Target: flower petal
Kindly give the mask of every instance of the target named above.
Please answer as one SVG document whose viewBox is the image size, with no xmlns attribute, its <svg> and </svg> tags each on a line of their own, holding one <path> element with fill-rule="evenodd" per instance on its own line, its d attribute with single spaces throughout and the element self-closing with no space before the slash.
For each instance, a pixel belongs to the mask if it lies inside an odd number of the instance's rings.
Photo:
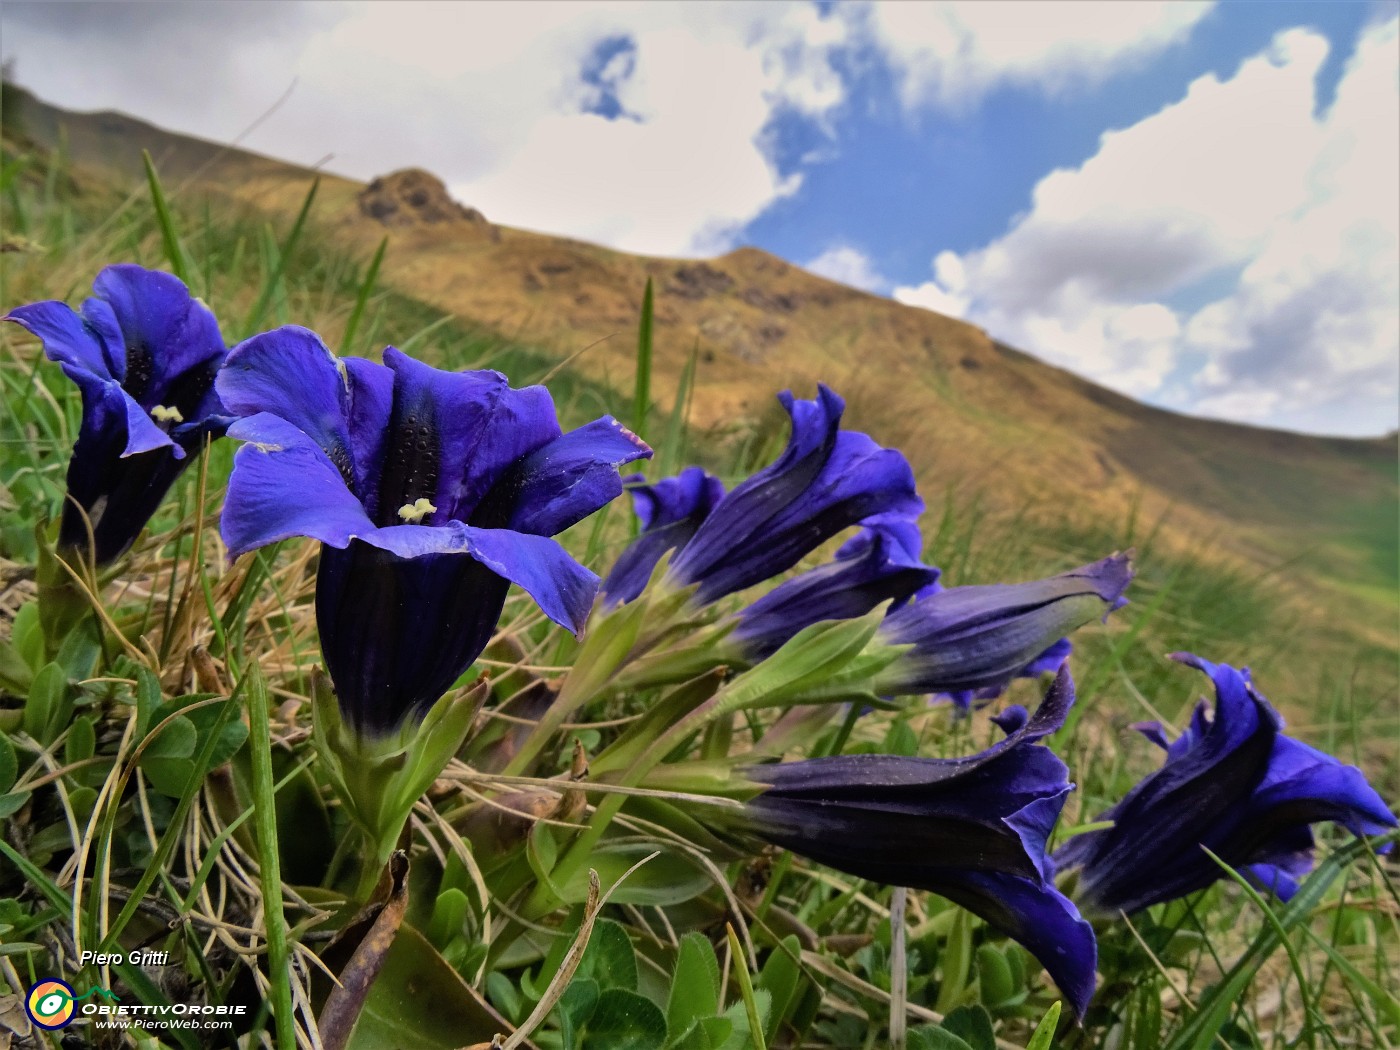
<svg viewBox="0 0 1400 1050">
<path fill-rule="evenodd" d="M 833 561 L 784 581 L 738 614 L 738 624 L 731 636 L 751 662 L 765 659 L 803 629 L 821 621 L 859 618 L 886 601 L 901 602 L 938 579 L 939 569 L 924 566 L 910 550 L 920 547 L 917 526 L 905 519 L 892 519 L 886 514 L 880 522 L 865 527 L 859 535 L 841 547 Z"/>
<path fill-rule="evenodd" d="M 117 264 L 103 269 L 94 281 L 94 292 L 109 304 L 124 342 L 120 380 L 124 389 L 147 410 L 159 405 L 178 404 L 187 417 L 194 414 L 197 402 L 203 399 L 214 368 L 226 352 L 216 317 L 203 303 L 192 297 L 184 284 L 173 275 L 130 264 Z M 182 391 L 188 373 L 197 373 L 201 389 L 194 392 Z"/>
<path fill-rule="evenodd" d="M 281 418 L 313 440 L 349 484 L 354 477 L 354 450 L 349 427 L 349 388 L 339 362 L 316 333 L 299 326 L 287 326 L 251 337 L 232 349 L 215 383 L 220 397 L 229 410 L 242 417 L 265 413 Z"/>
<path fill-rule="evenodd" d="M 780 399 L 793 420 L 789 443 L 777 460 L 736 487 L 714 510 L 672 562 L 670 573 L 682 583 L 700 583 L 696 599 L 705 604 L 786 571 L 832 535 L 875 514 L 890 513 L 913 519 L 923 510 L 908 463 L 898 451 L 882 449 L 866 435 L 839 429 L 845 402 L 823 385 L 815 401 L 798 401 L 785 392 Z"/>
<path fill-rule="evenodd" d="M 641 594 L 663 556 L 688 542 L 704 520 L 724 496 L 723 484 L 698 466 L 685 468 L 678 476 L 663 479 L 653 484 L 647 484 L 643 475 L 637 474 L 623 479 L 632 497 L 634 509 L 643 531 L 618 557 L 603 584 L 603 591 L 610 604 L 630 602 Z"/>
<path fill-rule="evenodd" d="M 437 507 L 432 524 L 450 520 L 469 521 L 479 502 L 514 462 L 561 436 L 551 395 L 541 386 L 512 389 L 504 375 L 490 370 L 446 372 L 414 360 L 391 346 L 384 350 L 384 362 L 394 373 L 394 409 L 390 424 L 388 453 L 376 521 L 388 524 L 390 515 L 400 506 L 425 496 Z"/>
<path fill-rule="evenodd" d="M 652 456 L 652 449 L 610 416 L 605 416 L 555 439 L 516 461 L 486 494 L 472 515 L 472 523 L 487 527 L 502 527 L 542 536 L 553 536 L 598 510 L 623 492 L 623 483 L 617 471 L 618 465 Z"/>
<path fill-rule="evenodd" d="M 888 644 L 913 646 L 880 677 L 879 691 L 893 695 L 928 692 L 937 693 L 1002 689 L 1015 677 L 1063 661 L 1065 634 L 1117 608 L 1132 574 L 1129 556 L 1120 554 L 1063 574 L 1027 583 L 952 587 L 925 596 L 890 614 L 880 628 L 880 635 Z"/>
<path fill-rule="evenodd" d="M 219 527 L 232 559 L 252 549 L 292 537 L 307 536 L 338 547 L 346 547 L 354 536 L 372 532 L 375 527 L 341 473 L 317 441 L 283 418 L 264 412 L 239 420 L 229 430 L 229 436 L 248 442 L 237 452 Z"/>
<path fill-rule="evenodd" d="M 62 301 L 46 301 L 14 308 L 4 319 L 21 325 L 42 342 L 45 354 L 49 359 L 104 379 L 119 381 L 119 377 L 112 369 L 110 342 L 119 347 L 120 333 L 108 307 L 99 301 L 98 306 L 105 312 L 107 324 L 102 324 L 100 318 L 85 318 Z"/>
</svg>

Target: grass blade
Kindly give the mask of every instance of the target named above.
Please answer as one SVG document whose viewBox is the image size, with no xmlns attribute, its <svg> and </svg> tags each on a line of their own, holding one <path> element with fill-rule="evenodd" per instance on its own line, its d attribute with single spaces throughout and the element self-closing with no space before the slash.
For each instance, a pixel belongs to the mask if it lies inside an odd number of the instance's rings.
<svg viewBox="0 0 1400 1050">
<path fill-rule="evenodd" d="M 303 232 L 320 183 L 319 177 L 312 182 L 299 212 L 276 258 L 275 264 L 267 275 L 257 300 L 244 324 L 244 333 L 253 334 L 261 323 L 276 294 L 282 286 L 287 264 Z"/>
<path fill-rule="evenodd" d="M 278 1050 L 295 1050 L 297 1046 L 290 981 L 283 976 L 291 973 L 277 838 L 275 788 L 271 760 L 270 715 L 267 688 L 256 661 L 249 661 L 245 675 L 250 733 L 249 741 L 255 830 L 260 856 L 259 865 L 267 946 L 268 971 Z"/>
<path fill-rule="evenodd" d="M 174 220 L 162 187 L 153 161 L 148 151 L 142 150 L 142 156 L 152 199 L 166 255 L 173 273 L 188 286 L 190 282 L 189 264 L 175 228 Z"/>
<path fill-rule="evenodd" d="M 341 346 L 341 353 L 346 354 L 353 353 L 354 348 L 353 343 L 377 279 L 383 258 L 387 248 L 388 240 L 387 236 L 382 238 L 368 267 L 363 281 L 358 290 L 355 304 L 347 323 Z"/>
<path fill-rule="evenodd" d="M 648 278 L 645 286 L 639 325 L 635 384 L 631 430 L 644 439 L 650 398 L 650 388 L 653 351 L 654 294 L 652 280 Z"/>
</svg>

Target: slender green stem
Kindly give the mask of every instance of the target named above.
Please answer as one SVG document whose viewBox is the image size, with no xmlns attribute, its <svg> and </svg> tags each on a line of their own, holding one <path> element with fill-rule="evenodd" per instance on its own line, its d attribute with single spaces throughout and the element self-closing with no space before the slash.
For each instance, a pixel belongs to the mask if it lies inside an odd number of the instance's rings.
<svg viewBox="0 0 1400 1050">
<path fill-rule="evenodd" d="M 282 894 L 276 820 L 275 791 L 271 758 L 270 717 L 267 687 L 256 662 L 249 662 L 245 675 L 250 731 L 250 751 L 255 831 L 260 853 L 260 875 L 264 904 L 264 922 L 266 930 L 268 972 L 278 1050 L 296 1050 L 295 1026 L 289 974 L 290 959 Z"/>
</svg>

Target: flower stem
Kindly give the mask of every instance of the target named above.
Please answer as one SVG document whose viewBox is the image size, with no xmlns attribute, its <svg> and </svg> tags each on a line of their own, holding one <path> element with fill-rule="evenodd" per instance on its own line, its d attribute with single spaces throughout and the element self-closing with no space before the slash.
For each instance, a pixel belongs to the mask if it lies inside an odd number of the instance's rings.
<svg viewBox="0 0 1400 1050">
<path fill-rule="evenodd" d="M 277 837 L 275 788 L 271 760 L 270 715 L 267 688 L 257 663 L 251 661 L 245 673 L 250 731 L 250 753 L 255 831 L 259 849 L 259 867 L 264 906 L 264 923 L 266 930 L 268 974 L 278 1050 L 296 1050 L 296 1034 L 290 982 L 287 978 L 290 964 Z"/>
</svg>

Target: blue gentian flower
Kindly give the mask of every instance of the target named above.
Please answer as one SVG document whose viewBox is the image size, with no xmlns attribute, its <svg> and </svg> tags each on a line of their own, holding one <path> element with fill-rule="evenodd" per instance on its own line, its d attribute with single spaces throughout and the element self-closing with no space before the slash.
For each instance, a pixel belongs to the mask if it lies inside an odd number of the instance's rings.
<svg viewBox="0 0 1400 1050">
<path fill-rule="evenodd" d="M 1195 710 L 1190 727 L 1169 745 L 1159 724 L 1142 726 L 1147 735 L 1167 750 L 1166 762 L 1099 819 L 1113 822 L 1113 827 L 1077 835 L 1054 854 L 1060 869 L 1080 868 L 1079 898 L 1100 912 L 1132 912 L 1203 889 L 1225 874 L 1201 846 L 1286 900 L 1312 865 L 1312 823 L 1336 821 L 1358 836 L 1381 834 L 1396 826 L 1396 819 L 1359 770 L 1283 734 L 1280 716 L 1252 684 L 1249 673 L 1183 653 L 1173 657 L 1208 674 L 1216 687 L 1213 715 L 1204 699 Z"/>
<path fill-rule="evenodd" d="M 929 591 L 885 618 L 876 637 L 886 644 L 912 647 L 877 676 L 876 691 L 883 695 L 930 693 L 995 692 L 1005 688 L 1014 677 L 1057 667 L 1068 653 L 1065 634 L 1126 604 L 1122 595 L 1133 575 L 1128 554 L 1115 554 L 1098 562 L 1052 577 L 1028 583 L 966 586 Z"/>
<path fill-rule="evenodd" d="M 750 663 L 768 657 L 801 630 L 821 621 L 859 618 L 888 600 L 898 604 L 936 583 L 940 571 L 921 563 L 922 541 L 915 521 L 889 515 L 880 515 L 868 520 L 861 532 L 838 549 L 832 561 L 785 581 L 736 615 L 737 625 L 728 638 Z"/>
<path fill-rule="evenodd" d="M 1045 967 L 1081 1017 L 1093 992 L 1096 961 L 1095 936 L 1072 902 L 1057 890 L 1045 851 L 1047 840 L 1071 788 L 1063 761 L 1037 741 L 1061 727 L 1075 697 L 1069 671 L 1063 668 L 1033 717 L 1018 708 L 1001 722 L 1009 735 L 980 754 L 956 759 L 870 755 L 847 755 L 749 768 L 744 774 L 763 789 L 739 810 L 709 819 L 734 822 L 719 827 L 769 842 L 857 877 L 939 893 L 977 915 L 1027 948 Z"/>
<path fill-rule="evenodd" d="M 677 586 L 696 586 L 695 602 L 705 605 L 792 568 L 801 558 L 844 529 L 881 513 L 913 518 L 923 511 L 923 501 L 916 495 L 912 470 L 900 452 L 881 448 L 865 434 L 839 429 L 845 401 L 821 384 L 815 401 L 797 400 L 787 391 L 778 397 L 791 419 L 792 429 L 787 445 L 776 461 L 749 477 L 710 509 L 688 540 L 680 545 L 667 570 L 666 579 Z M 634 583 L 633 569 L 620 578 Z M 617 593 L 634 589 L 618 586 Z"/>
<path fill-rule="evenodd" d="M 686 467 L 678 476 L 647 484 L 642 474 L 630 475 L 625 480 L 641 530 L 639 536 L 623 551 L 601 586 L 609 605 L 634 601 L 645 588 L 656 566 L 665 554 L 687 543 L 725 494 L 723 483 L 697 466 Z"/>
<path fill-rule="evenodd" d="M 982 707 L 1003 694 L 1009 681 L 974 689 L 963 689 L 935 694 L 930 702 L 950 702 L 957 708 L 959 715 L 965 715 L 976 707 Z M 1046 673 L 1054 672 L 1067 661 L 1074 647 L 1068 638 L 1060 638 L 1011 677 L 1018 678 L 1037 678 Z"/>
<path fill-rule="evenodd" d="M 59 527 L 60 549 L 88 552 L 90 523 L 95 564 L 106 566 L 128 550 L 207 437 L 221 435 L 229 421 L 214 390 L 214 377 L 227 352 L 215 316 L 174 276 L 128 263 L 103 268 L 93 283 L 95 296 L 86 300 L 78 312 L 59 300 L 17 307 L 2 319 L 20 324 L 43 342 L 45 352 L 80 389 L 83 405 L 82 422 L 67 473 L 68 492 Z"/>
<path fill-rule="evenodd" d="M 363 733 L 386 734 L 425 712 L 477 658 L 496 628 L 510 582 L 522 586 L 550 619 L 576 633 L 583 627 L 598 581 L 550 537 L 594 512 L 623 491 L 616 465 L 647 457 L 652 450 L 609 416 L 563 435 L 549 393 L 541 386 L 513 389 L 494 371 L 444 372 L 387 348 L 382 365 L 358 358 L 337 359 L 308 329 L 287 326 L 235 346 L 217 382 L 220 395 L 242 418 L 229 432 L 246 443 L 237 454 L 220 528 L 232 556 L 290 537 L 305 536 L 322 541 L 315 608 L 323 651 L 346 720 Z"/>
</svg>

